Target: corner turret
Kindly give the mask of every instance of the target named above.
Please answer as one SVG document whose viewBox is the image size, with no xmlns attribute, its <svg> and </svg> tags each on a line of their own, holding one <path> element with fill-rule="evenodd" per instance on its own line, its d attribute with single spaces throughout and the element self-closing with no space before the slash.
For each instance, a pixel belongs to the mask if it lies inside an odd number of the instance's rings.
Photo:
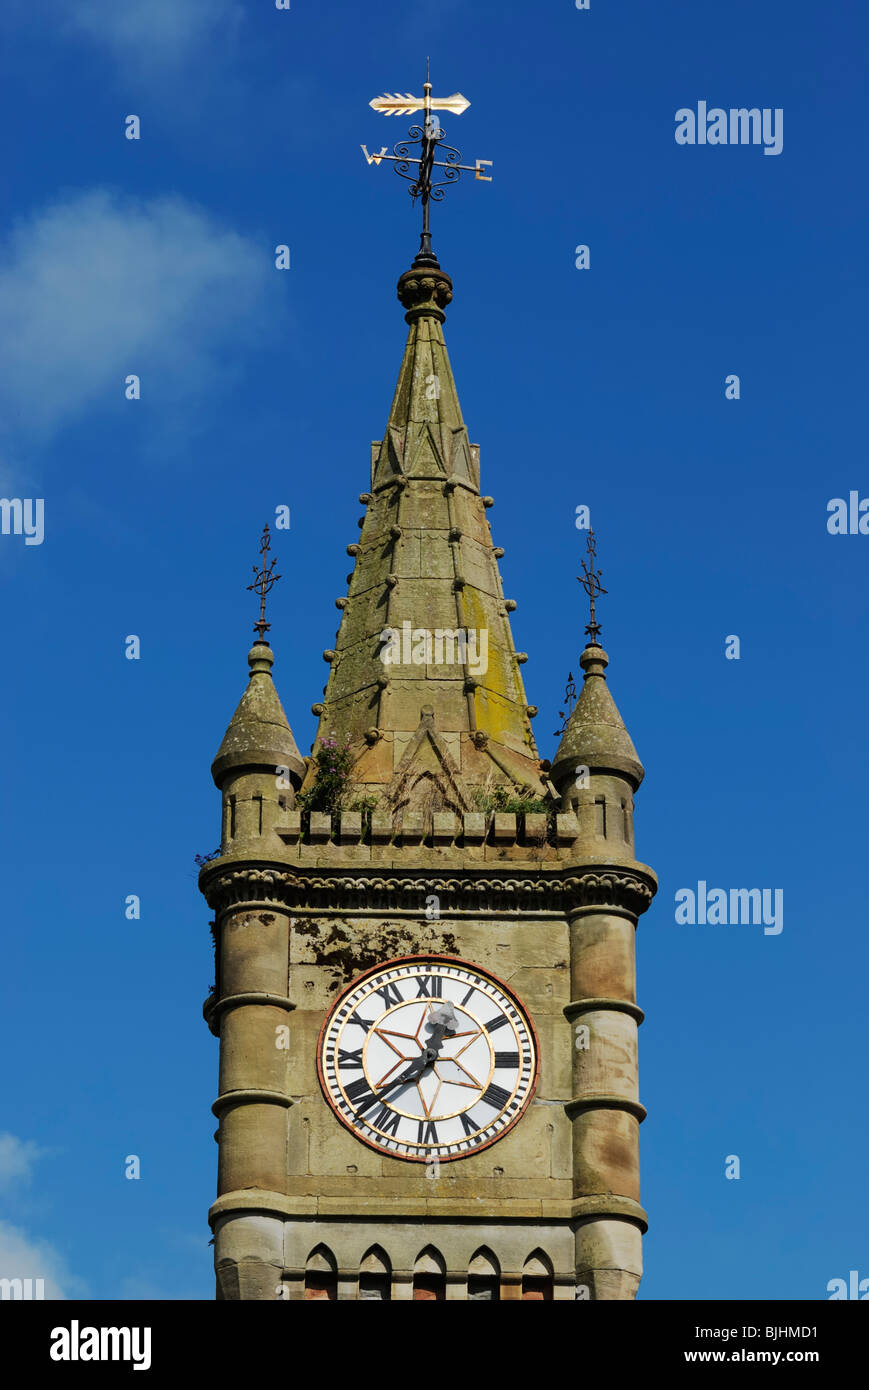
<svg viewBox="0 0 869 1390">
<path fill-rule="evenodd" d="M 272 679 L 273 651 L 265 641 L 257 640 L 249 651 L 250 680 L 228 727 L 211 769 L 213 778 L 223 796 L 222 854 L 226 854 L 267 834 L 295 803 L 295 796 L 306 770 Z"/>
<path fill-rule="evenodd" d="M 553 763 L 551 779 L 561 798 L 562 811 L 576 814 L 582 840 L 603 839 L 613 842 L 617 853 L 620 848 L 634 854 L 633 795 L 643 780 L 644 770 L 608 686 L 605 672 L 610 658 L 601 646 L 594 642 L 586 646 L 580 658 L 584 676 L 583 688 L 569 718 Z"/>
</svg>

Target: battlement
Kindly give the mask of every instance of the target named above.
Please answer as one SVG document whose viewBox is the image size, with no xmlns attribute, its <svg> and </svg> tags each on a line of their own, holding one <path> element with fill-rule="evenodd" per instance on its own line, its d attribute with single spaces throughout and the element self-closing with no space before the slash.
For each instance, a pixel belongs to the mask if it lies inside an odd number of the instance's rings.
<svg viewBox="0 0 869 1390">
<path fill-rule="evenodd" d="M 302 860 L 319 858 L 329 852 L 337 858 L 369 859 L 393 858 L 405 851 L 429 851 L 439 855 L 450 852 L 469 858 L 488 859 L 514 858 L 539 860 L 558 859 L 560 850 L 572 847 L 581 834 L 578 820 L 572 814 L 469 812 L 460 816 L 451 812 L 436 812 L 426 817 L 422 813 L 405 811 L 394 816 L 379 810 L 369 816 L 357 811 L 343 812 L 335 816 L 313 811 L 305 819 L 300 811 L 288 811 L 274 827 L 275 837 Z"/>
</svg>

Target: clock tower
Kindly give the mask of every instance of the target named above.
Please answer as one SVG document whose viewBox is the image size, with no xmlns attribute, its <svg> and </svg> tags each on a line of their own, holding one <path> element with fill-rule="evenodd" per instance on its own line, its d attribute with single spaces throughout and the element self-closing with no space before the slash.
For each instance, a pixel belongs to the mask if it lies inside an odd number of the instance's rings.
<svg viewBox="0 0 869 1390">
<path fill-rule="evenodd" d="M 323 655 L 329 667 L 312 757 L 301 757 L 275 687 L 263 608 L 249 657 L 250 679 L 211 768 L 223 800 L 221 854 L 203 868 L 199 884 L 214 914 L 217 977 L 204 1014 L 220 1045 L 217 1199 L 211 1209 L 218 1299 L 630 1300 L 642 1276 L 639 1131 L 635 930 L 656 889 L 655 876 L 634 854 L 633 799 L 644 771 L 611 695 L 594 616 L 580 661 L 585 678 L 551 764 L 539 757 L 510 619 L 488 516 L 493 498 L 481 494 L 479 448 L 468 440 L 442 330 L 453 287 L 424 237 L 421 253 L 397 284 L 409 332 L 386 429 L 373 445 L 360 525 L 334 643 Z"/>
</svg>

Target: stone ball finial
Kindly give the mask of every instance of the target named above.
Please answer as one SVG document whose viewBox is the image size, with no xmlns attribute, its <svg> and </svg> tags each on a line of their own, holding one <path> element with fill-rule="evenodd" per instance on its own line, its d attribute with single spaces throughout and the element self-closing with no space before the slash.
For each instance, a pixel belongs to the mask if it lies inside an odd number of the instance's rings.
<svg viewBox="0 0 869 1390">
<path fill-rule="evenodd" d="M 404 272 L 399 279 L 397 287 L 397 296 L 407 311 L 405 317 L 409 323 L 422 316 L 433 316 L 443 323 L 445 316 L 443 311 L 453 298 L 451 278 L 437 267 L 418 267 Z"/>
<path fill-rule="evenodd" d="M 274 654 L 268 643 L 261 641 L 255 641 L 248 654 L 248 662 L 251 673 L 258 672 L 270 672 L 274 664 Z"/>
<path fill-rule="evenodd" d="M 589 675 L 603 675 L 609 662 L 609 658 L 607 652 L 597 644 L 590 643 L 583 650 L 579 659 L 580 667 Z"/>
</svg>

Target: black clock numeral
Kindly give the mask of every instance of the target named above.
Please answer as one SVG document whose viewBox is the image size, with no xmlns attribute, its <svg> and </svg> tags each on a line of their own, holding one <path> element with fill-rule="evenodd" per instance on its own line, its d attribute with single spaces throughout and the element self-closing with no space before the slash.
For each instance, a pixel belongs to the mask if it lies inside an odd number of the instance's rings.
<svg viewBox="0 0 869 1390">
<path fill-rule="evenodd" d="M 515 1051 L 507 1052 L 500 1052 L 496 1051 L 494 1055 L 494 1062 L 495 1068 L 518 1068 L 520 1059 L 519 1053 Z"/>
<path fill-rule="evenodd" d="M 337 1063 L 338 1067 L 342 1067 L 348 1069 L 361 1069 L 363 1065 L 362 1058 L 362 1048 L 355 1050 L 346 1050 L 339 1047 L 338 1052 Z"/>
<path fill-rule="evenodd" d="M 358 1113 L 362 1113 L 378 1100 L 372 1091 L 366 1078 L 362 1077 L 346 1085 L 345 1094 Z"/>
<path fill-rule="evenodd" d="M 484 1025 L 486 1031 L 490 1034 L 505 1025 L 508 1024 L 509 1020 L 506 1014 L 499 1014 Z"/>
<path fill-rule="evenodd" d="M 506 1090 L 502 1087 L 492 1083 L 483 1094 L 480 1099 L 499 1111 L 505 1106 L 510 1097 L 510 1092 Z"/>
<path fill-rule="evenodd" d="M 417 1144 L 438 1143 L 438 1136 L 435 1122 L 422 1120 L 418 1122 L 418 1131 Z"/>
<path fill-rule="evenodd" d="M 374 1020 L 366 1020 L 361 1017 L 357 1011 L 352 1012 L 347 1020 L 348 1025 L 350 1024 L 354 1024 L 361 1027 L 367 1031 L 371 1026 Z"/>
<path fill-rule="evenodd" d="M 387 1007 L 404 1002 L 403 997 L 396 984 L 388 981 L 382 986 L 378 987 L 376 992 L 382 997 L 385 1007 Z"/>
<path fill-rule="evenodd" d="M 469 1136 L 477 1133 L 478 1127 L 469 1118 L 467 1112 L 462 1112 L 459 1117 L 465 1136 Z"/>
<path fill-rule="evenodd" d="M 474 992 L 475 986 L 472 985 L 468 990 L 466 994 L 461 1001 L 461 1004 L 464 1005 L 468 1003 Z"/>
<path fill-rule="evenodd" d="M 395 1136 L 400 1124 L 401 1116 L 396 1112 L 391 1110 L 385 1105 L 381 1105 L 380 1109 L 371 1119 L 372 1125 L 385 1133 Z"/>
<path fill-rule="evenodd" d="M 430 976 L 422 976 L 418 978 L 418 989 L 417 998 L 425 997 L 434 998 L 441 998 L 443 994 L 443 978 L 437 974 Z"/>
</svg>

